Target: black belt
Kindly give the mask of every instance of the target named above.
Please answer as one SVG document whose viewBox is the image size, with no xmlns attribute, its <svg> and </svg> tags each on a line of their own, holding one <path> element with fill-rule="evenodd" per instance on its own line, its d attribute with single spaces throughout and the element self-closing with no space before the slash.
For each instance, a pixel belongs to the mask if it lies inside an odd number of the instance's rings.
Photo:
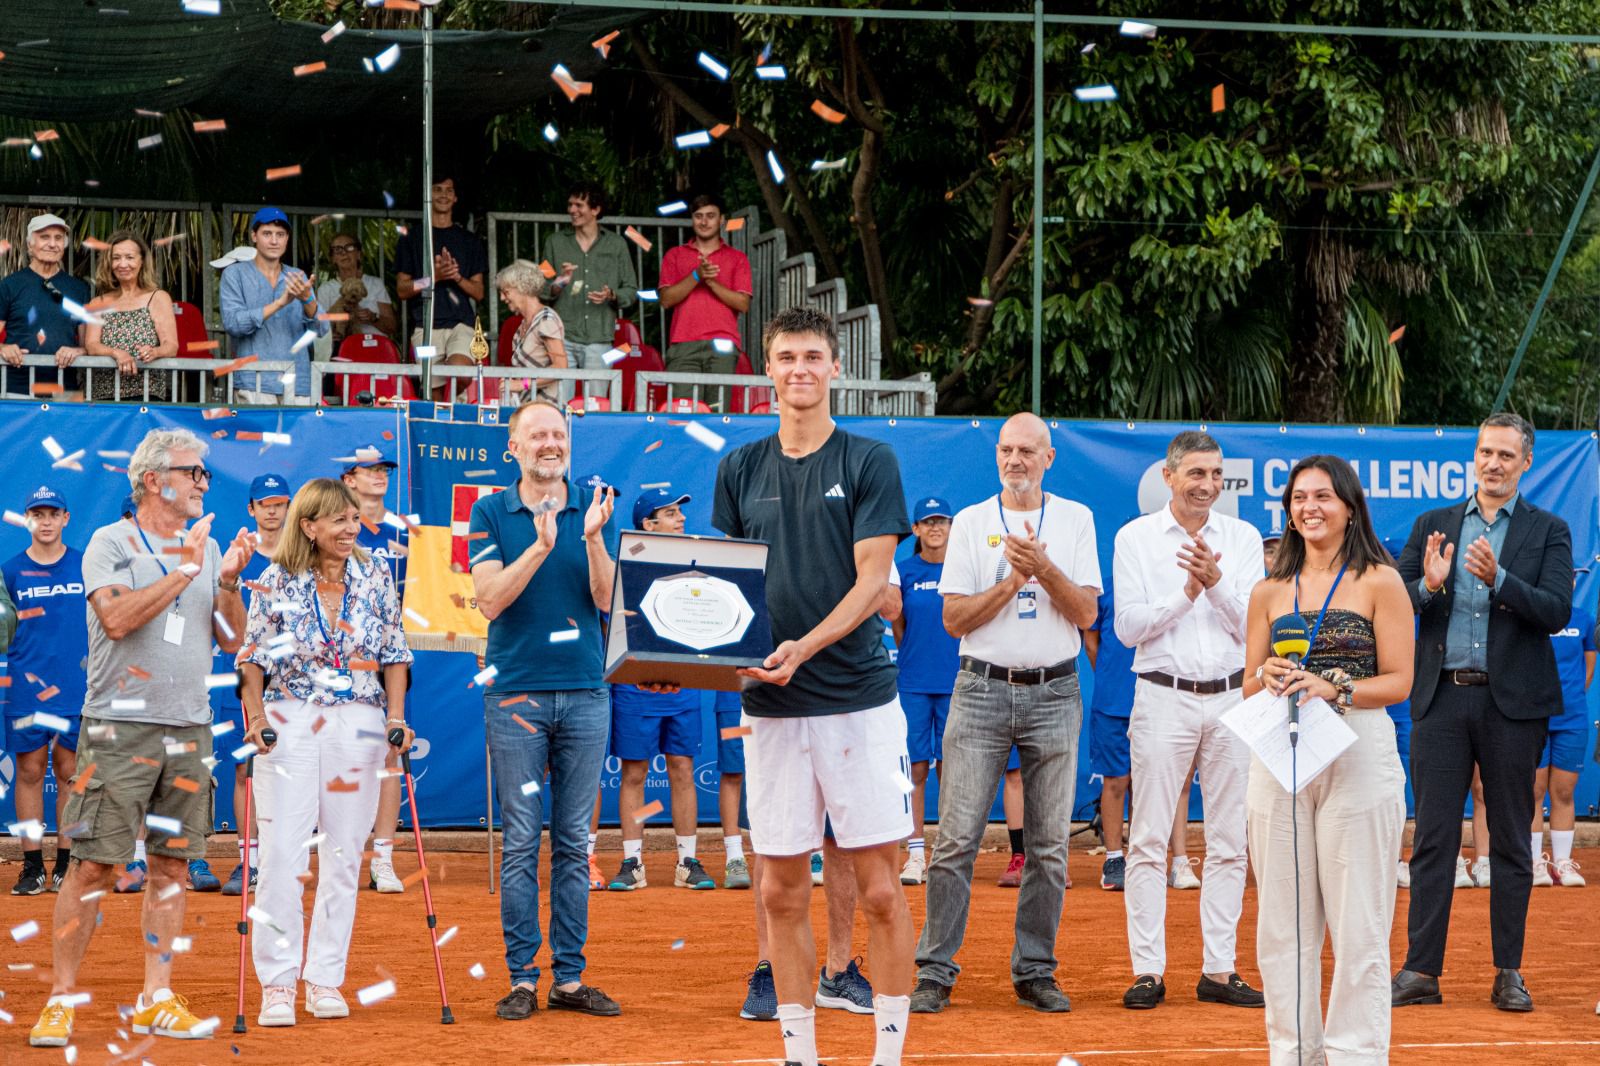
<svg viewBox="0 0 1600 1066">
<path fill-rule="evenodd" d="M 1245 672 L 1242 669 L 1225 678 L 1203 681 L 1180 678 L 1158 671 L 1149 671 L 1137 674 L 1138 678 L 1155 684 L 1198 695 L 1214 695 L 1242 687 Z"/>
<path fill-rule="evenodd" d="M 1017 668 L 1001 666 L 962 655 L 960 659 L 960 669 L 986 678 L 1003 680 L 1012 685 L 1035 685 L 1076 674 L 1076 660 L 1068 660 L 1049 666 L 1038 668 Z"/>
<path fill-rule="evenodd" d="M 1484 686 L 1489 684 L 1489 675 L 1485 671 L 1465 669 L 1443 670 L 1443 678 L 1458 686 Z"/>
</svg>

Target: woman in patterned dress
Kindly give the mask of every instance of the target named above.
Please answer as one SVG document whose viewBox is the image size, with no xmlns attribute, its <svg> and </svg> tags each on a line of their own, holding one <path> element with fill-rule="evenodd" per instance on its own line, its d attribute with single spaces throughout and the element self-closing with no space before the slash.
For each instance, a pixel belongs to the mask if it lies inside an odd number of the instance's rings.
<svg viewBox="0 0 1600 1066">
<path fill-rule="evenodd" d="M 514 336 L 512 355 L 513 365 L 542 368 L 566 368 L 569 364 L 564 339 L 564 326 L 558 314 L 542 301 L 549 292 L 549 281 L 538 266 L 527 260 L 519 259 L 500 271 L 496 278 L 501 301 L 522 317 L 522 322 Z M 548 378 L 537 381 L 537 395 L 558 404 L 572 394 L 571 383 Z M 514 382 L 522 387 L 509 402 L 519 403 L 533 397 L 527 382 Z"/>
<path fill-rule="evenodd" d="M 142 365 L 178 354 L 177 331 L 171 296 L 159 287 L 150 250 L 144 239 L 128 229 L 112 233 L 108 249 L 100 255 L 94 278 L 96 297 L 85 309 L 98 316 L 103 324 L 87 324 L 85 334 L 86 354 L 116 358 L 118 369 L 116 376 L 103 370 L 93 371 L 90 400 L 111 400 L 117 395 L 117 381 L 120 377 L 120 400 L 139 401 L 145 397 Z M 157 371 L 148 375 L 150 400 L 170 399 L 171 373 Z"/>
<path fill-rule="evenodd" d="M 343 1018 L 349 1010 L 340 992 L 356 910 L 363 847 L 378 807 L 380 770 L 391 747 L 386 737 L 397 728 L 404 736 L 395 751 L 409 750 L 413 738 L 403 711 L 411 655 L 402 630 L 400 602 L 388 567 L 358 546 L 359 502 L 341 481 L 315 478 L 300 489 L 290 506 L 272 565 L 262 575 L 251 599 L 245 643 L 237 658 L 249 740 L 262 752 L 254 778 L 261 839 L 261 861 L 251 950 L 263 992 L 258 1024 L 268 1027 L 294 1026 L 297 983 L 304 979 L 306 1010 L 316 1018 Z M 318 856 L 317 888 L 307 944 L 301 901 L 313 846 Z M 278 734 L 270 746 L 261 732 L 269 726 Z"/>
</svg>

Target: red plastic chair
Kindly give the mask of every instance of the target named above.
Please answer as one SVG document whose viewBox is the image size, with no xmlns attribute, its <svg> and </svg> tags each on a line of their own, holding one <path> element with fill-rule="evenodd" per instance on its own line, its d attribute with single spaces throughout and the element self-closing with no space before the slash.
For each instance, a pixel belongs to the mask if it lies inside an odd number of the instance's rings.
<svg viewBox="0 0 1600 1066">
<path fill-rule="evenodd" d="M 173 308 L 176 325 L 179 357 L 207 359 L 218 358 L 220 354 L 220 345 L 213 345 L 210 341 L 201 310 L 191 303 L 183 301 L 173 301 Z"/>
<path fill-rule="evenodd" d="M 656 408 L 657 413 L 685 414 L 692 413 L 712 413 L 710 406 L 703 401 L 693 400 L 687 397 L 681 397 L 674 401 L 664 402 Z"/>
<path fill-rule="evenodd" d="M 576 396 L 567 402 L 568 409 L 574 412 L 608 411 L 612 409 L 610 401 L 607 397 L 598 397 Z"/>
<path fill-rule="evenodd" d="M 498 333 L 495 356 L 495 365 L 503 367 L 514 366 L 513 349 L 514 338 L 523 321 L 522 316 L 513 314 L 502 321 Z"/>
<path fill-rule="evenodd" d="M 364 391 L 372 392 L 374 399 L 416 399 L 416 389 L 409 377 L 351 374 L 342 376 L 338 402 L 350 406 L 358 394 Z M 399 351 L 393 341 L 381 334 L 349 334 L 341 345 L 333 361 L 397 365 L 401 363 Z"/>
</svg>

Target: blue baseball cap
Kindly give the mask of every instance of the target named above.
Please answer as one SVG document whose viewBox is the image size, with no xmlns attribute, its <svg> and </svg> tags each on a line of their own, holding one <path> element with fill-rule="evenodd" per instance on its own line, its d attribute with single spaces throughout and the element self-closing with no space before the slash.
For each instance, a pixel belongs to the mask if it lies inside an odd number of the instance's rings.
<svg viewBox="0 0 1600 1066">
<path fill-rule="evenodd" d="M 48 486 L 40 486 L 29 496 L 24 508 L 24 512 L 40 508 L 52 508 L 64 511 L 68 511 L 68 506 L 64 497 Z"/>
<path fill-rule="evenodd" d="M 259 209 L 252 217 L 250 227 L 252 233 L 261 226 L 265 224 L 274 223 L 281 225 L 286 229 L 290 228 L 289 218 L 282 210 L 274 206 L 266 206 Z"/>
<path fill-rule="evenodd" d="M 941 498 L 930 496 L 917 501 L 914 507 L 913 522 L 920 522 L 932 517 L 940 517 L 953 518 L 953 509 L 947 501 Z"/>
<path fill-rule="evenodd" d="M 659 487 L 643 491 L 634 503 L 632 515 L 634 528 L 641 528 L 643 521 L 651 517 L 658 511 L 666 507 L 682 504 L 691 501 L 691 495 L 684 493 L 674 494 L 669 488 Z"/>
<path fill-rule="evenodd" d="M 587 491 L 591 495 L 598 488 L 613 496 L 617 496 L 617 490 L 601 474 L 592 474 L 575 481 L 575 485 Z"/>
<path fill-rule="evenodd" d="M 287 480 L 281 476 L 274 474 L 267 474 L 256 477 L 250 485 L 249 501 L 253 503 L 276 499 L 288 499 L 292 496 Z"/>
<path fill-rule="evenodd" d="M 361 468 L 386 467 L 393 469 L 397 467 L 397 463 L 386 455 L 379 445 L 373 444 L 364 444 L 357 447 L 353 453 L 354 461 L 348 464 L 346 472 Z"/>
</svg>

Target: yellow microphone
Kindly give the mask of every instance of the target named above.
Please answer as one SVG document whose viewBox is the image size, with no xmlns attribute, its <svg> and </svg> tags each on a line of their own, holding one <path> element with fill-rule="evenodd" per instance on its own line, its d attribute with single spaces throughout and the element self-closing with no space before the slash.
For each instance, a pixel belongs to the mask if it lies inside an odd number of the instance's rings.
<svg viewBox="0 0 1600 1066">
<path fill-rule="evenodd" d="M 1303 621 L 1296 613 L 1280 617 L 1273 623 L 1271 633 L 1271 648 L 1275 656 L 1287 659 L 1298 666 L 1310 649 L 1310 638 Z M 1288 720 L 1291 747 L 1297 746 L 1299 731 L 1299 702 L 1291 695 L 1288 699 Z"/>
</svg>

